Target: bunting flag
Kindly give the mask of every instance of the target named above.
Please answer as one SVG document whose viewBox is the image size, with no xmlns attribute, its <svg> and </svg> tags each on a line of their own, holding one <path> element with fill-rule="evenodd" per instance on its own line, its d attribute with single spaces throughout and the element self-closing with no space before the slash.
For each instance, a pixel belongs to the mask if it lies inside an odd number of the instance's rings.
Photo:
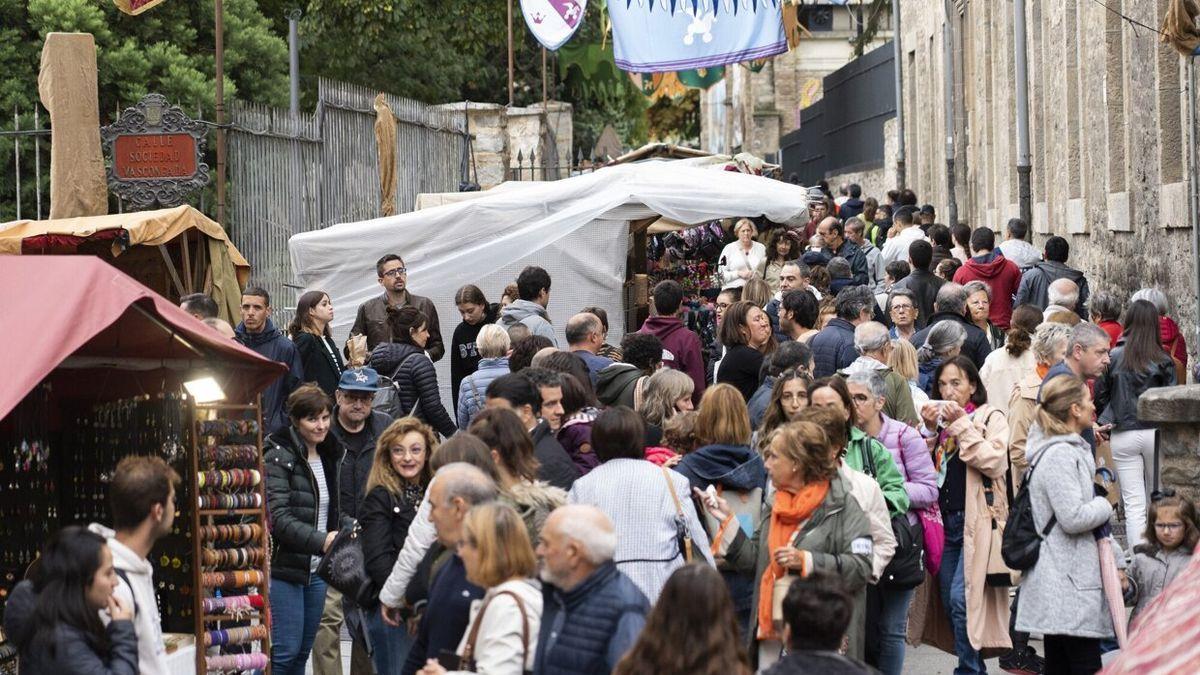
<svg viewBox="0 0 1200 675">
<path fill-rule="evenodd" d="M 719 66 L 773 56 L 787 50 L 781 15 L 781 0 L 613 0 L 608 7 L 613 33 L 615 64 L 623 70 L 643 73 L 681 71 Z"/>
<path fill-rule="evenodd" d="M 166 0 L 114 0 L 115 6 L 124 13 L 132 15 L 138 15 L 149 10 L 165 1 Z"/>
<path fill-rule="evenodd" d="M 542 46 L 551 51 L 556 50 L 568 41 L 582 24 L 586 7 L 586 0 L 520 0 L 521 8 L 527 26 Z"/>
</svg>

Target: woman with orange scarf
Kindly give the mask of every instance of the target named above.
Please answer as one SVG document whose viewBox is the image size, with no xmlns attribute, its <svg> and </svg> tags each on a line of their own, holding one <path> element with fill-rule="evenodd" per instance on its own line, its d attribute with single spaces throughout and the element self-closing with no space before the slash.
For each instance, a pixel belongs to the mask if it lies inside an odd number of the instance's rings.
<svg viewBox="0 0 1200 675">
<path fill-rule="evenodd" d="M 872 541 L 868 519 L 840 476 L 824 430 L 810 422 L 794 422 L 775 430 L 763 458 L 775 492 L 766 498 L 754 539 L 749 539 L 739 527 L 725 528 L 717 552 L 731 568 L 755 571 L 756 587 L 750 634 L 756 650 L 751 650 L 752 661 L 757 657 L 757 669 L 765 669 L 779 659 L 782 648 L 782 619 L 778 608 L 787 589 L 788 577 L 803 577 L 818 569 L 839 574 L 848 592 L 862 595 L 871 574 Z M 711 514 L 722 522 L 732 517 L 726 501 L 697 490 Z M 848 654 L 859 659 L 862 654 Z"/>
</svg>

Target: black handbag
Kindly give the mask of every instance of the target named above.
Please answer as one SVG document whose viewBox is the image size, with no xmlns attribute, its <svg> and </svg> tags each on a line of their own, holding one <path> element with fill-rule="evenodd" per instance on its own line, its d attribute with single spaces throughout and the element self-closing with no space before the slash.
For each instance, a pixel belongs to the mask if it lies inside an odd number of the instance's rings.
<svg viewBox="0 0 1200 675">
<path fill-rule="evenodd" d="M 356 521 L 353 526 L 340 530 L 327 551 L 319 561 L 316 574 L 329 585 L 360 606 L 371 605 L 373 586 L 365 568 L 365 559 L 362 547 L 360 526 Z"/>
<path fill-rule="evenodd" d="M 891 517 L 891 525 L 896 542 L 895 553 L 881 575 L 878 583 L 878 587 L 893 590 L 909 590 L 917 587 L 923 582 L 926 573 L 923 529 L 919 517 L 916 523 L 909 523 L 906 513 Z M 864 466 L 871 477 L 877 480 L 877 471 L 869 446 L 864 451 Z"/>
</svg>

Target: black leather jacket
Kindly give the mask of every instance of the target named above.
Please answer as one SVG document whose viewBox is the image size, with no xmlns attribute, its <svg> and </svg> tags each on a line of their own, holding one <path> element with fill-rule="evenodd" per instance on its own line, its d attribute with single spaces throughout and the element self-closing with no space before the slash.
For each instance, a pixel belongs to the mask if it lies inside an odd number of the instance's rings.
<svg viewBox="0 0 1200 675">
<path fill-rule="evenodd" d="M 1113 431 L 1124 431 L 1148 428 L 1139 421 L 1137 415 L 1137 404 L 1139 396 L 1150 388 L 1177 385 L 1173 360 L 1164 355 L 1164 359 L 1151 364 L 1141 372 L 1135 372 L 1123 367 L 1124 345 L 1112 350 L 1110 365 L 1106 372 L 1095 381 L 1095 404 L 1101 424 L 1113 424 Z"/>
</svg>

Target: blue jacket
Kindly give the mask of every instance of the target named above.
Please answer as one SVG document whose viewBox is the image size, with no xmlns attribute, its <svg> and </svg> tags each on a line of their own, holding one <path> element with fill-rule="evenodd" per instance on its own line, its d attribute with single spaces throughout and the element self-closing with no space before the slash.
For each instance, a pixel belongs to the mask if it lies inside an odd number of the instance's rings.
<svg viewBox="0 0 1200 675">
<path fill-rule="evenodd" d="M 459 430 L 465 431 L 473 418 L 485 405 L 487 387 L 499 377 L 510 373 L 509 361 L 507 357 L 481 359 L 475 372 L 465 377 L 460 386 L 457 404 L 457 425 Z"/>
<path fill-rule="evenodd" d="M 614 363 L 612 360 L 592 353 L 585 350 L 575 350 L 571 352 L 582 359 L 587 367 L 591 381 L 591 387 L 596 388 L 598 381 L 598 375 L 600 371 Z"/>
<path fill-rule="evenodd" d="M 608 562 L 594 572 L 577 587 L 565 592 L 550 584 L 543 585 L 544 606 L 534 668 L 535 675 L 608 675 L 634 644 L 644 625 L 650 602 L 631 580 L 618 570 L 613 562 Z"/>
<path fill-rule="evenodd" d="M 290 372 L 274 381 L 262 394 L 262 413 L 264 424 L 263 435 L 283 429 L 289 425 L 285 407 L 287 398 L 306 379 L 300 354 L 294 343 L 275 327 L 272 321 L 268 318 L 263 331 L 256 333 L 250 333 L 242 322 L 235 329 L 236 339 L 245 346 L 268 359 L 282 363 L 289 367 Z"/>
<path fill-rule="evenodd" d="M 436 573 L 429 590 L 428 604 L 420 622 L 415 642 L 409 652 L 402 671 L 406 675 L 412 675 L 426 666 L 426 660 L 430 658 L 436 659 L 441 651 L 455 652 L 468 627 L 470 607 L 473 601 L 483 598 L 483 589 L 467 581 L 464 563 L 457 554 L 453 554 Z"/>
<path fill-rule="evenodd" d="M 725 489 L 743 492 L 758 488 L 765 488 L 767 476 L 764 464 L 760 455 L 748 446 L 739 446 L 716 444 L 702 447 L 684 456 L 674 470 L 685 476 L 694 488 L 704 490 L 711 484 L 720 485 Z"/>
<path fill-rule="evenodd" d="M 767 376 L 759 387 L 754 393 L 747 405 L 752 429 L 757 429 L 761 427 L 762 421 L 769 406 L 772 392 L 775 381 L 775 377 Z"/>
<path fill-rule="evenodd" d="M 813 353 L 815 378 L 831 377 L 838 371 L 849 366 L 857 359 L 858 355 L 854 345 L 854 325 L 848 321 L 839 317 L 834 317 L 826 327 L 813 337 L 810 343 Z"/>
</svg>

